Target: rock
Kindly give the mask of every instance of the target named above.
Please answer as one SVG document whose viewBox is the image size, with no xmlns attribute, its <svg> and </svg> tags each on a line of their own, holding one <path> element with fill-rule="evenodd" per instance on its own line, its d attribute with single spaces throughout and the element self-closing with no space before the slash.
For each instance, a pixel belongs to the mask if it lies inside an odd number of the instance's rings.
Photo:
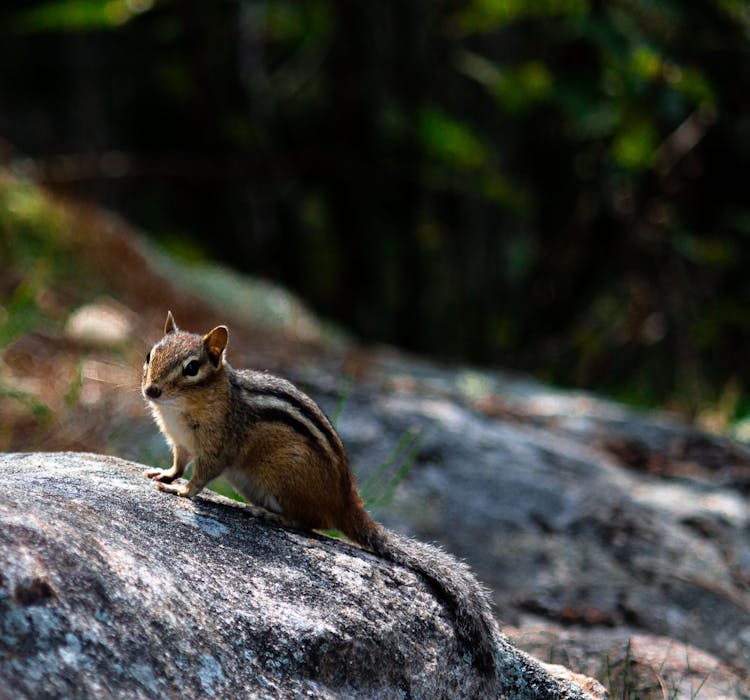
<svg viewBox="0 0 750 700">
<path fill-rule="evenodd" d="M 435 540 L 466 561 L 491 589 L 503 624 L 553 623 L 592 632 L 622 627 L 628 634 L 678 640 L 708 653 L 737 672 L 746 684 L 750 679 L 750 450 L 747 445 L 704 433 L 662 415 L 643 415 L 588 394 L 555 390 L 533 381 L 497 372 L 443 369 L 429 363 L 385 353 L 370 361 L 365 378 L 351 392 L 338 427 L 362 484 L 390 458 L 389 453 L 409 429 L 421 438 L 411 465 L 394 467 L 404 477 L 397 489 L 385 484 L 394 494 L 392 502 L 376 506 L 375 515 L 390 527 L 423 540 Z M 320 377 L 316 396 L 332 412 L 335 394 Z"/>
<path fill-rule="evenodd" d="M 66 322 L 65 331 L 66 336 L 80 343 L 85 343 L 96 347 L 115 348 L 123 345 L 132 339 L 135 322 L 134 313 L 118 302 L 112 299 L 104 298 L 83 306 L 75 310 Z"/>
<path fill-rule="evenodd" d="M 620 698 L 698 698 L 702 700 L 726 700 L 730 698 L 750 699 L 750 684 L 740 671 L 732 669 L 714 656 L 691 645 L 652 635 L 640 635 L 624 629 L 572 631 L 549 625 L 539 625 L 505 630 L 514 644 L 542 658 L 550 656 L 589 675 L 610 679 L 610 688 L 613 697 Z M 585 679 L 579 682 L 584 687 Z"/>
<path fill-rule="evenodd" d="M 209 493 L 191 502 L 161 493 L 142 475 L 143 466 L 111 457 L 74 453 L 0 454 L 0 698 L 200 697 L 315 698 L 481 698 L 481 680 L 456 640 L 449 615 L 421 578 L 350 545 L 313 534 L 280 529 L 262 518 L 253 509 Z M 573 682 L 558 679 L 502 638 L 502 697 L 577 698 L 604 697 L 600 686 L 596 695 L 585 693 Z"/>
</svg>

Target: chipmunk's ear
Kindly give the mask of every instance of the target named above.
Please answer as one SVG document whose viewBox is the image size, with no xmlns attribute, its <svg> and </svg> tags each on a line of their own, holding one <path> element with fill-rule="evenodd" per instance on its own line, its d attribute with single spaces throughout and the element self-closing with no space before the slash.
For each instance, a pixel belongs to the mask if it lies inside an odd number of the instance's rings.
<svg viewBox="0 0 750 700">
<path fill-rule="evenodd" d="M 171 311 L 168 311 L 166 320 L 164 328 L 164 334 L 166 335 L 174 332 L 178 330 Z"/>
<path fill-rule="evenodd" d="M 210 360 L 214 366 L 218 368 L 221 364 L 223 360 L 223 355 L 228 342 L 228 331 L 227 327 L 222 325 L 215 328 L 203 337 L 203 345 Z"/>
</svg>

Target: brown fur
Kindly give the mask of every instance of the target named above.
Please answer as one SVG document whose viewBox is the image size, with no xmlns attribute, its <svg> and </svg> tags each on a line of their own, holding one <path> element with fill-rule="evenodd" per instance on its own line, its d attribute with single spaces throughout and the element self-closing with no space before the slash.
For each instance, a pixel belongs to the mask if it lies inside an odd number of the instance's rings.
<svg viewBox="0 0 750 700">
<path fill-rule="evenodd" d="M 355 542 L 384 557 L 422 574 L 453 612 L 459 639 L 470 649 L 477 664 L 492 680 L 496 674 L 497 632 L 486 593 L 468 571 L 466 567 L 434 547 L 396 536 L 371 519 L 364 508 L 341 441 L 323 411 L 308 397 L 284 379 L 261 373 L 235 370 L 223 359 L 228 339 L 227 329 L 221 325 L 203 336 L 179 331 L 170 312 L 166 321 L 164 338 L 153 347 L 144 366 L 142 389 L 160 428 L 173 448 L 173 466 L 170 470 L 150 469 L 145 474 L 158 482 L 159 489 L 192 498 L 210 481 L 223 473 L 245 499 L 279 514 L 287 524 L 306 529 L 338 529 Z M 182 475 L 189 460 L 194 459 L 193 473 L 188 484 L 171 484 Z"/>
</svg>

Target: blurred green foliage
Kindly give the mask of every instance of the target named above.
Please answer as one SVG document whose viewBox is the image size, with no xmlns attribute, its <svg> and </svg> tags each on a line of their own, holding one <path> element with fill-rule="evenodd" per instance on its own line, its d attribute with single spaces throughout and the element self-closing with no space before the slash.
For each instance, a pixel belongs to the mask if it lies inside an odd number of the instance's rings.
<svg viewBox="0 0 750 700">
<path fill-rule="evenodd" d="M 7 176 L 0 171 L 0 349 L 4 348 L 18 337 L 34 329 L 58 329 L 64 319 L 60 318 L 61 299 L 76 301 L 91 298 L 108 290 L 108 284 L 96 269 L 82 265 L 78 252 L 81 244 L 72 232 L 68 213 L 47 196 L 38 186 L 28 180 Z"/>
<path fill-rule="evenodd" d="M 748 387 L 750 371 L 744 357 L 750 325 L 750 202 L 745 181 L 750 159 L 750 11 L 745 0 L 707 0 L 691 3 L 621 0 L 384 0 L 373 2 L 265 0 L 120 0 L 29 3 L 11 0 L 0 9 L 0 93 L 0 132 L 24 157 L 15 161 L 49 183 L 119 209 L 155 235 L 193 237 L 205 251 L 243 270 L 275 278 L 366 339 L 381 339 L 436 355 L 519 367 L 560 383 L 594 387 L 646 405 L 676 399 L 690 410 L 724 395 L 727 385 Z"/>
<path fill-rule="evenodd" d="M 13 30 L 31 32 L 69 30 L 89 30 L 115 27 L 125 23 L 139 13 L 152 9 L 152 0 L 56 0 L 52 2 L 38 3 L 31 7 L 17 11 L 11 18 L 10 26 Z"/>
<path fill-rule="evenodd" d="M 7 346 L 12 340 L 30 330 L 51 320 L 44 310 L 43 295 L 52 284 L 63 284 L 70 279 L 76 266 L 74 257 L 63 243 L 62 229 L 64 224 L 54 208 L 50 207 L 38 189 L 29 183 L 9 178 L 0 181 L 0 259 L 4 273 L 1 280 L 4 288 L 0 301 L 0 348 Z"/>
</svg>

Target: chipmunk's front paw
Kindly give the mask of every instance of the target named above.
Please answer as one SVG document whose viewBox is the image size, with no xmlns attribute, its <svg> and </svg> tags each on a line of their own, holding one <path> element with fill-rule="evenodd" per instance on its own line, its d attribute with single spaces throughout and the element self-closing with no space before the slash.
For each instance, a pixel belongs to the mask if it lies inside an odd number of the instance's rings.
<svg viewBox="0 0 750 700">
<path fill-rule="evenodd" d="M 157 488 L 161 491 L 172 493 L 182 497 L 189 497 L 189 488 L 187 484 L 174 485 L 172 484 L 167 484 L 160 481 L 157 485 Z"/>
<path fill-rule="evenodd" d="M 157 468 L 152 469 L 149 469 L 144 472 L 144 476 L 159 482 L 170 483 L 177 477 L 171 470 L 165 470 Z"/>
</svg>

